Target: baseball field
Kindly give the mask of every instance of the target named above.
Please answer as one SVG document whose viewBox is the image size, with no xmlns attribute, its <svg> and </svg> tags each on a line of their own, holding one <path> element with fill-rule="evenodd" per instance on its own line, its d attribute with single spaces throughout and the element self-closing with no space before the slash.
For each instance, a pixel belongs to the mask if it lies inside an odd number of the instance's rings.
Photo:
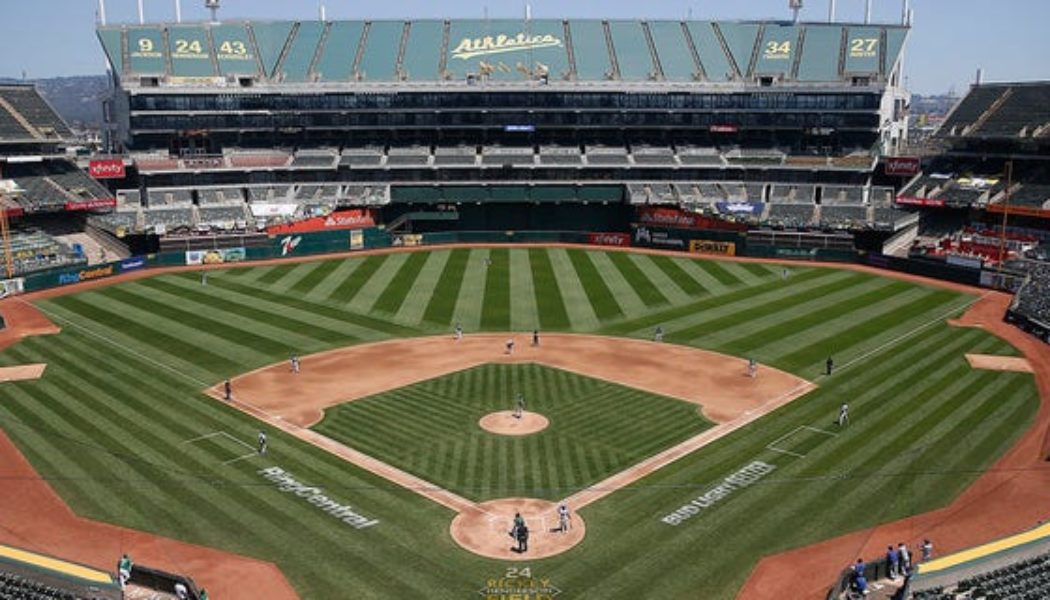
<svg viewBox="0 0 1050 600">
<path fill-rule="evenodd" d="M 569 248 L 456 248 L 213 270 L 204 284 L 196 271 L 171 273 L 30 301 L 63 330 L 57 335 L 28 338 L 0 353 L 0 366 L 46 363 L 42 379 L 0 384 L 0 426 L 78 515 L 274 562 L 303 598 L 474 598 L 490 581 L 526 570 L 570 598 L 733 598 L 760 557 L 940 507 L 954 498 L 1015 442 L 1035 416 L 1040 399 L 1031 374 L 971 368 L 966 354 L 1017 356 L 1014 348 L 981 330 L 947 325 L 977 299 L 969 294 L 850 270 L 735 262 Z M 527 346 L 533 330 L 603 336 L 609 346 L 652 338 L 657 326 L 665 332 L 663 344 L 702 349 L 761 366 L 815 384 L 815 389 L 579 509 L 587 534 L 576 546 L 550 558 L 509 562 L 478 556 L 461 548 L 449 533 L 456 511 L 426 497 L 436 487 L 476 501 L 498 498 L 562 499 L 719 424 L 704 408 L 704 386 L 691 399 L 523 361 L 501 364 L 502 339 L 514 331 L 519 346 Z M 447 354 L 458 352 L 451 332 L 458 323 L 469 339 L 482 332 L 493 332 L 492 362 L 418 381 L 405 374 L 405 385 L 331 407 L 309 430 L 408 473 L 423 483 L 401 486 L 204 392 L 233 377 L 235 404 L 252 405 L 251 393 L 239 398 L 238 378 L 301 355 L 306 377 L 315 353 L 388 341 L 439 336 Z M 551 423 L 542 433 L 511 439 L 478 429 L 479 416 L 511 407 L 518 391 Z M 351 384 L 368 373 L 412 371 L 409 360 L 393 352 L 379 360 L 349 362 L 330 378 Z M 321 493 L 356 519 L 337 519 L 314 498 Z M 696 364 L 668 360 L 666 373 L 689 376 Z M 851 407 L 848 427 L 833 423 L 844 401 Z M 236 597 L 236 587 L 204 580 L 224 597 Z M 259 430 L 269 433 L 268 453 L 255 453 Z M 829 355 L 837 366 L 832 376 L 823 375 Z"/>
</svg>

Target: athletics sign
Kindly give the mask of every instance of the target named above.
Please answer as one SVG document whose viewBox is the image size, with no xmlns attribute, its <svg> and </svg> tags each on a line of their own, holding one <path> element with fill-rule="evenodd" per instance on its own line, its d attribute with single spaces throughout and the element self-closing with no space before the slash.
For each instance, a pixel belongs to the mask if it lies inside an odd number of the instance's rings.
<svg viewBox="0 0 1050 600">
<path fill-rule="evenodd" d="M 538 35 L 528 35 L 523 32 L 513 36 L 502 34 L 495 36 L 486 36 L 478 38 L 464 38 L 452 51 L 452 57 L 463 60 L 468 60 L 475 57 L 489 55 L 562 46 L 562 40 L 550 34 Z"/>
</svg>

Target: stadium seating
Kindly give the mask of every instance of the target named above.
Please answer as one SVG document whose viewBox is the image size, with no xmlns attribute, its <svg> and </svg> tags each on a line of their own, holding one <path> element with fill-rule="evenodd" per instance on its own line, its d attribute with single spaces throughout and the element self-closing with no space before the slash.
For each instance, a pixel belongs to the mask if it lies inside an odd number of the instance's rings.
<svg viewBox="0 0 1050 600">
<path fill-rule="evenodd" d="M 867 229 L 871 222 L 869 218 L 869 210 L 867 206 L 845 205 L 823 205 L 820 210 L 819 223 L 822 228 L 848 230 L 860 230 Z"/>
<path fill-rule="evenodd" d="M 72 138 L 72 133 L 62 120 L 31 85 L 1 85 L 0 90 L 0 113 L 9 113 L 8 117 L 21 124 L 29 124 L 36 133 L 33 137 L 46 139 L 65 138 Z M 23 134 L 28 131 L 22 126 L 23 132 L 14 132 Z M 7 126 L 11 127 L 9 118 Z"/>
<path fill-rule="evenodd" d="M 165 154 L 166 155 L 133 155 L 132 159 L 137 169 L 141 172 L 170 171 L 178 170 L 180 166 L 178 159 Z"/>
<path fill-rule="evenodd" d="M 0 571 L 0 598 L 7 600 L 79 600 L 81 596 L 70 591 L 51 586 L 17 574 Z"/>
<path fill-rule="evenodd" d="M 301 152 L 296 154 L 289 166 L 292 168 L 334 168 L 337 161 L 337 157 L 334 153 L 319 151 L 321 152 Z"/>
<path fill-rule="evenodd" d="M 532 146 L 524 147 L 486 146 L 482 148 L 482 164 L 488 166 L 503 166 L 507 165 L 524 166 L 535 164 L 535 155 Z"/>
<path fill-rule="evenodd" d="M 24 192 L 15 198 L 27 212 L 64 210 L 66 202 L 110 198 L 112 194 L 68 160 L 48 160 L 47 161 L 23 164 L 6 164 L 4 170 L 4 176 L 13 179 Z"/>
<path fill-rule="evenodd" d="M 726 164 L 722 156 L 716 148 L 698 147 L 691 147 L 687 146 L 678 148 L 678 160 L 684 166 L 721 166 Z"/>
<path fill-rule="evenodd" d="M 541 146 L 539 154 L 539 161 L 542 166 L 581 166 L 583 162 L 582 156 L 579 148 L 574 146 Z"/>
<path fill-rule="evenodd" d="M 1016 295 L 1014 311 L 1045 324 L 1050 325 L 1050 263 L 1037 263 L 1030 268 L 1028 281 Z"/>
<path fill-rule="evenodd" d="M 339 161 L 339 166 L 344 166 L 352 168 L 357 167 L 375 167 L 381 165 L 384 159 L 384 155 L 381 149 L 368 148 L 343 151 Z"/>
<path fill-rule="evenodd" d="M 420 167 L 429 166 L 431 159 L 429 148 L 425 146 L 410 146 L 408 147 L 391 147 L 388 152 L 386 160 L 386 166 L 391 167 Z"/>
<path fill-rule="evenodd" d="M 622 147 L 596 146 L 591 146 L 586 149 L 586 160 L 589 165 L 604 166 L 625 166 L 629 164 L 628 153 L 626 148 Z"/>
<path fill-rule="evenodd" d="M 992 112 L 977 129 L 974 133 L 984 136 L 1031 137 L 1036 130 L 1050 124 L 1050 86 L 1044 84 L 1030 85 L 1019 84 L 1011 86 L 1000 107 Z"/>
<path fill-rule="evenodd" d="M 10 233 L 10 249 L 16 274 L 23 274 L 56 267 L 80 264 L 86 263 L 86 259 L 81 255 L 75 253 L 53 237 L 37 229 L 31 228 L 24 229 L 13 229 Z"/>
<path fill-rule="evenodd" d="M 831 186 L 825 185 L 822 189 L 821 203 L 825 206 L 834 205 L 859 205 L 864 204 L 864 188 L 859 186 Z"/>
<path fill-rule="evenodd" d="M 1050 185 L 1040 184 L 1031 184 L 1025 183 L 1011 193 L 1010 201 L 1012 205 L 1029 206 L 1035 208 L 1050 209 Z"/>
<path fill-rule="evenodd" d="M 150 208 L 143 211 L 142 220 L 143 228 L 148 231 L 154 231 L 161 230 L 168 233 L 192 229 L 195 224 L 192 206 L 174 208 L 170 207 Z"/>
<path fill-rule="evenodd" d="M 636 146 L 632 150 L 631 155 L 635 165 L 642 166 L 674 166 L 677 164 L 674 151 L 671 147 Z"/>
<path fill-rule="evenodd" d="M 187 207 L 193 204 L 192 190 L 183 188 L 185 189 L 153 189 L 148 191 L 148 207 Z"/>
<path fill-rule="evenodd" d="M 974 86 L 971 90 L 954 109 L 941 127 L 941 131 L 947 132 L 951 135 L 962 135 L 964 130 L 977 122 L 1005 92 L 1005 88 L 1001 86 Z"/>
<path fill-rule="evenodd" d="M 964 579 L 953 585 L 942 585 L 916 591 L 911 595 L 914 600 L 1014 599 L 1021 600 L 1039 600 L 1050 597 L 1050 555 L 1045 554 L 1022 560 Z"/>
<path fill-rule="evenodd" d="M 236 168 L 274 168 L 287 166 L 292 161 L 293 157 L 287 153 L 268 151 L 256 151 L 252 152 L 248 151 L 239 150 L 230 152 L 227 156 L 230 166 Z"/>
<path fill-rule="evenodd" d="M 434 154 L 434 165 L 447 167 L 452 166 L 473 166 L 477 164 L 477 150 L 472 146 L 457 146 L 453 147 L 436 147 Z"/>
<path fill-rule="evenodd" d="M 794 229 L 805 229 L 812 225 L 814 219 L 815 205 L 811 204 L 774 204 L 769 205 L 769 212 L 766 220 L 771 225 Z"/>
</svg>

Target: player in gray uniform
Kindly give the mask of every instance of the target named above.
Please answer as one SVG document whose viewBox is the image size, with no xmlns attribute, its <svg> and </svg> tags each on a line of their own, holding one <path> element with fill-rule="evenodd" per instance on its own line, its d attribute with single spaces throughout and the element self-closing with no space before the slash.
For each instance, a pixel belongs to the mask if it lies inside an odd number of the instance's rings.
<svg viewBox="0 0 1050 600">
<path fill-rule="evenodd" d="M 518 419 L 522 417 L 525 410 L 525 401 L 524 397 L 522 393 L 518 393 L 516 397 L 516 404 L 513 416 Z"/>
</svg>

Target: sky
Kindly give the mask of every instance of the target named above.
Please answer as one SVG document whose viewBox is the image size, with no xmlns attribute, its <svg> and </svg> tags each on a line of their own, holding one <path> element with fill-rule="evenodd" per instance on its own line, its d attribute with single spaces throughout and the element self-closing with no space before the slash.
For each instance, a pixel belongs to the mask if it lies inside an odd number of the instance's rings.
<svg viewBox="0 0 1050 600">
<path fill-rule="evenodd" d="M 1043 32 L 1050 20 L 1050 0 L 911 0 L 916 17 L 905 55 L 906 82 L 912 91 L 920 94 L 965 93 L 979 68 L 983 68 L 986 81 L 1050 80 L 1050 36 Z M 105 59 L 94 33 L 98 0 L 0 0 L 5 7 L 0 22 L 0 76 L 37 78 L 104 73 Z M 790 18 L 786 0 L 592 0 L 530 0 L 533 18 L 680 18 L 725 19 Z M 482 18 L 486 12 L 491 18 L 523 16 L 525 0 L 391 0 L 367 3 L 351 0 L 325 0 L 328 19 L 406 18 Z M 318 15 L 319 0 L 222 0 L 221 18 L 284 19 L 315 19 Z M 106 0 L 109 23 L 137 21 L 137 0 Z M 873 20 L 877 22 L 899 22 L 903 0 L 873 0 Z M 174 0 L 144 0 L 147 21 L 174 21 Z M 838 0 L 838 21 L 863 21 L 864 0 Z M 803 21 L 826 21 L 829 0 L 804 0 Z M 183 20 L 202 20 L 208 17 L 203 0 L 182 0 Z"/>
</svg>

